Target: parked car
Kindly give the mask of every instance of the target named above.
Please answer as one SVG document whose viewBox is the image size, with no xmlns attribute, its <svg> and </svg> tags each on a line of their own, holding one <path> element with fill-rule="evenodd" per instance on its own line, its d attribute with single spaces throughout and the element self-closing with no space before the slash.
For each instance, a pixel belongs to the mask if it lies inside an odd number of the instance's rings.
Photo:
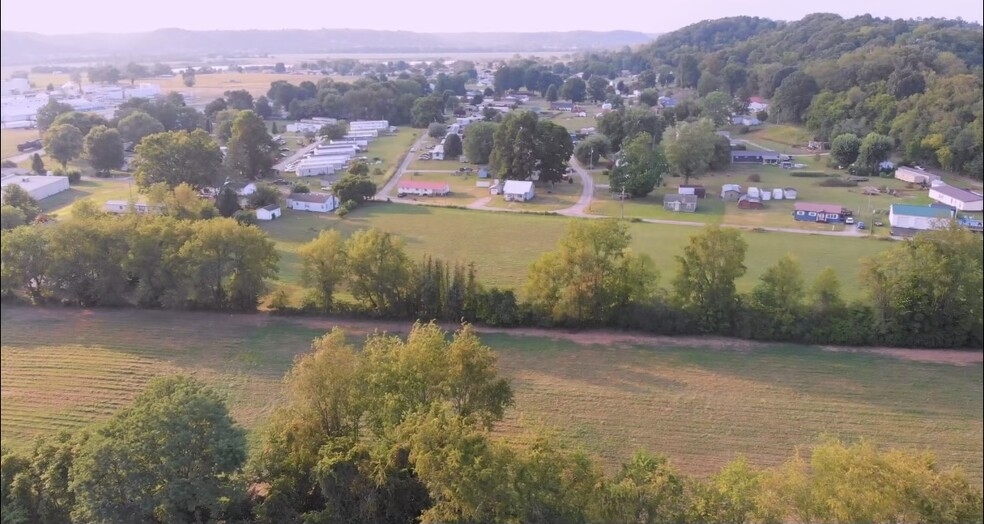
<svg viewBox="0 0 984 524">
<path fill-rule="evenodd" d="M 876 221 L 872 224 L 875 226 L 880 227 L 884 226 L 884 224 L 883 222 L 879 220 L 880 221 Z"/>
<path fill-rule="evenodd" d="M 845 223 L 849 225 L 856 223 L 854 217 L 849 217 L 851 216 L 847 217 L 846 216 Z"/>
<path fill-rule="evenodd" d="M 866 228 L 866 224 L 863 222 L 858 222 L 856 227 L 857 227 L 858 230 L 865 230 Z"/>
<path fill-rule="evenodd" d="M 278 185 L 288 185 L 292 184 L 290 182 L 286 180 L 281 178 L 282 179 L 277 179 L 273 181 L 273 184 Z"/>
</svg>

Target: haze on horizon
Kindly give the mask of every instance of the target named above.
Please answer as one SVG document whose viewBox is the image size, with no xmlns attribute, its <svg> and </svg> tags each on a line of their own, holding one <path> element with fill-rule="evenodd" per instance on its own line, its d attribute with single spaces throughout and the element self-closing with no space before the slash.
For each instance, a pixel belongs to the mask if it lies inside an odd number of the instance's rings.
<svg viewBox="0 0 984 524">
<path fill-rule="evenodd" d="M 822 5 L 776 0 L 724 4 L 710 0 L 696 0 L 671 4 L 671 8 L 663 8 L 649 0 L 629 0 L 610 5 L 580 0 L 565 3 L 561 10 L 555 3 L 504 0 L 474 8 L 454 10 L 447 3 L 397 0 L 378 0 L 371 2 L 336 5 L 329 3 L 275 5 L 267 2 L 249 2 L 174 0 L 137 10 L 132 2 L 121 0 L 48 0 L 40 16 L 36 3 L 3 0 L 1 30 L 57 34 L 142 32 L 171 27 L 191 30 L 300 29 L 342 28 L 431 32 L 525 32 L 591 30 L 597 31 L 630 30 L 651 33 L 668 32 L 702 20 L 741 15 L 759 16 L 780 20 L 795 20 L 813 12 L 832 12 L 848 17 L 867 13 L 879 17 L 904 18 L 959 18 L 980 23 L 982 19 L 981 6 L 965 0 L 939 0 L 929 3 L 906 0 L 899 2 L 868 0 L 830 0 Z"/>
</svg>

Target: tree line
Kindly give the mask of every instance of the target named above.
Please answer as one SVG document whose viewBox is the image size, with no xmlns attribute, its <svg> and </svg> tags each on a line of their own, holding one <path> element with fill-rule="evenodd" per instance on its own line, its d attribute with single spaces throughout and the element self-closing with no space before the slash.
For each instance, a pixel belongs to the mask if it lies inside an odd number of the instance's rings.
<svg viewBox="0 0 984 524">
<path fill-rule="evenodd" d="M 522 301 L 513 290 L 483 287 L 472 265 L 435 259 L 411 260 L 400 238 L 375 229 L 360 231 L 345 240 L 338 231 L 326 230 L 298 250 L 302 265 L 302 281 L 310 293 L 298 304 L 281 291 L 272 296 L 271 307 L 284 312 L 347 313 L 387 318 L 463 320 L 499 325 L 629 328 L 672 335 L 711 334 L 752 339 L 824 344 L 978 348 L 984 346 L 984 260 L 979 239 L 973 233 L 956 228 L 923 233 L 862 262 L 863 299 L 846 301 L 833 268 L 826 268 L 808 283 L 797 258 L 787 255 L 765 270 L 751 293 L 739 293 L 735 282 L 748 271 L 744 263 L 747 245 L 739 230 L 711 227 L 692 237 L 677 261 L 677 271 L 666 288 L 660 287 L 660 275 L 649 257 L 631 252 L 627 222 L 615 220 L 572 220 L 556 250 L 545 253 L 531 265 Z M 180 202 L 197 198 L 188 189 L 159 200 L 169 203 L 172 216 L 104 216 L 95 211 L 50 227 L 19 226 L 2 235 L 2 291 L 5 297 L 24 294 L 35 302 L 62 299 L 85 306 L 131 303 L 144 307 L 253 310 L 265 294 L 267 280 L 276 277 L 278 255 L 261 229 L 229 219 L 183 220 L 214 216 Z M 354 300 L 351 304 L 337 299 L 339 290 L 347 290 Z"/>
<path fill-rule="evenodd" d="M 593 456 L 567 448 L 543 432 L 526 435 L 522 446 L 494 433 L 514 399 L 511 385 L 498 374 L 495 355 L 467 324 L 451 336 L 435 325 L 417 323 L 405 339 L 386 334 L 370 334 L 360 350 L 349 343 L 347 333 L 337 328 L 314 341 L 310 352 L 299 357 L 284 379 L 283 397 L 249 447 L 243 430 L 234 423 L 221 396 L 198 380 L 176 375 L 153 380 L 135 400 L 102 424 L 37 440 L 26 454 L 3 446 L 0 470 L 0 508 L 4 524 L 94 522 L 180 522 L 333 523 L 337 522 L 438 523 L 661 523 L 900 522 L 981 523 L 982 495 L 960 470 L 940 467 L 930 451 L 881 450 L 868 440 L 846 443 L 828 438 L 798 450 L 778 468 L 757 468 L 740 456 L 704 480 L 681 473 L 666 455 L 637 451 L 612 474 L 605 474 Z"/>
</svg>

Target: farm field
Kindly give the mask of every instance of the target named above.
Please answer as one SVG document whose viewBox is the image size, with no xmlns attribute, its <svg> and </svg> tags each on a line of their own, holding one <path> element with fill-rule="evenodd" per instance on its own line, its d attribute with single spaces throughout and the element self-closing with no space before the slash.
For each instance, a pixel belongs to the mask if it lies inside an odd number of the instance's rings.
<svg viewBox="0 0 984 524">
<path fill-rule="evenodd" d="M 347 235 L 358 229 L 376 227 L 402 237 L 411 256 L 418 258 L 426 254 L 452 261 L 475 262 L 480 280 L 485 284 L 518 288 L 524 285 L 529 264 L 543 252 L 554 248 L 570 218 L 516 213 L 495 213 L 435 207 L 376 203 L 359 208 L 344 219 L 319 214 L 287 211 L 281 219 L 260 225 L 276 241 L 281 257 L 281 281 L 288 283 L 295 282 L 299 267 L 295 252 L 299 245 L 312 239 L 324 228 L 336 228 Z M 745 263 L 749 272 L 737 282 L 740 290 L 749 291 L 764 271 L 786 253 L 793 253 L 799 258 L 807 279 L 811 279 L 826 266 L 833 266 L 841 280 L 844 295 L 856 299 L 861 293 L 858 277 L 859 260 L 887 249 L 893 243 L 862 238 L 849 238 L 788 233 L 747 232 L 743 235 L 749 245 Z M 676 270 L 675 256 L 680 255 L 690 236 L 700 232 L 698 227 L 637 223 L 630 225 L 634 249 L 652 256 L 661 274 L 661 285 L 668 286 Z"/>
<path fill-rule="evenodd" d="M 508 436 L 519 436 L 527 429 L 544 429 L 602 459 L 609 471 L 639 448 L 664 453 L 685 472 L 706 475 L 741 453 L 757 465 L 774 465 L 790 455 L 797 444 L 808 444 L 823 433 L 844 438 L 871 437 L 882 445 L 934 450 L 943 466 L 961 466 L 979 486 L 982 476 L 982 369 L 980 353 L 899 351 L 892 352 L 830 351 L 806 347 L 760 345 L 731 340 L 651 338 L 600 332 L 488 331 L 481 338 L 498 352 L 500 369 L 514 386 L 516 402 L 497 431 Z M 409 324 L 193 312 L 51 309 L 5 306 L 0 314 L 4 325 L 0 356 L 3 407 L 0 424 L 4 440 L 24 448 L 30 438 L 103 420 L 128 402 L 155 376 L 180 372 L 199 377 L 226 395 L 234 417 L 249 430 L 259 427 L 277 403 L 281 377 L 298 353 L 306 351 L 310 340 L 338 324 L 349 329 L 355 343 L 374 329 L 405 331 Z M 902 359 L 898 355 L 935 360 L 927 362 Z"/>
</svg>

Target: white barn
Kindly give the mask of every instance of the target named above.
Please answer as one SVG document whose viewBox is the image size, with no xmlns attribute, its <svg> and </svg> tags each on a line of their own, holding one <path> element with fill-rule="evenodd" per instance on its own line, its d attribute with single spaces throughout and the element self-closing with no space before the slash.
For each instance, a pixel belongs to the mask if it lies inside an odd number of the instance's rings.
<svg viewBox="0 0 984 524">
<path fill-rule="evenodd" d="M 506 201 L 528 201 L 534 198 L 535 194 L 535 189 L 532 181 L 506 180 L 503 186 L 502 193 Z"/>
<path fill-rule="evenodd" d="M 898 234 L 898 229 L 919 231 L 937 229 L 946 225 L 948 221 L 952 219 L 954 214 L 951 210 L 940 207 L 925 206 L 904 204 L 891 204 L 889 214 L 889 222 L 894 234 Z"/>
<path fill-rule="evenodd" d="M 901 180 L 912 183 L 928 185 L 934 181 L 940 180 L 939 176 L 927 172 L 904 166 L 899 166 L 895 172 L 895 178 Z"/>
<path fill-rule="evenodd" d="M 0 180 L 0 186 L 4 189 L 10 185 L 15 185 L 19 186 L 23 189 L 34 199 L 38 201 L 69 189 L 69 182 L 68 177 L 62 176 L 37 176 L 22 174 L 17 174 L 26 170 L 12 169 L 10 173 L 5 169 Z"/>
<path fill-rule="evenodd" d="M 292 193 L 287 198 L 287 207 L 293 210 L 319 212 L 325 213 L 334 211 L 339 205 L 337 197 L 333 195 L 324 193 Z"/>
<path fill-rule="evenodd" d="M 931 199 L 961 211 L 972 212 L 979 212 L 984 211 L 984 196 L 974 192 L 951 186 L 941 183 L 931 185 L 928 195 Z"/>
<path fill-rule="evenodd" d="M 276 204 L 270 204 L 256 209 L 257 220 L 266 221 L 273 220 L 282 216 L 282 212 L 280 206 Z"/>
</svg>

